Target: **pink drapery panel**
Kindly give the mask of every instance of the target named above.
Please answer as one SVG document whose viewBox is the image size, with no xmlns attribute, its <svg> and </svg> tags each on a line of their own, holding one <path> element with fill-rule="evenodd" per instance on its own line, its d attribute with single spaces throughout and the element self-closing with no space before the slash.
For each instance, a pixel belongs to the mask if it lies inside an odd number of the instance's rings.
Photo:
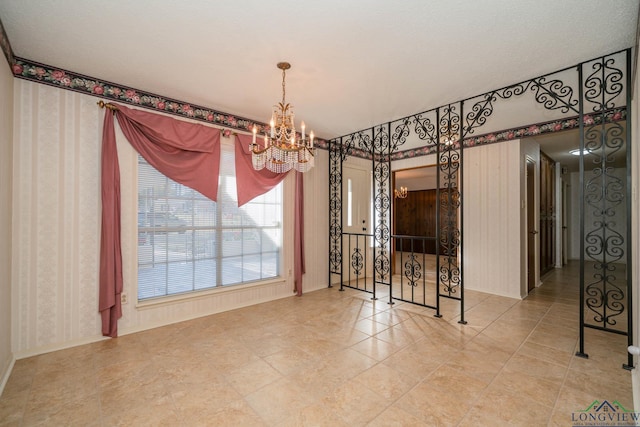
<svg viewBox="0 0 640 427">
<path fill-rule="evenodd" d="M 238 206 L 241 206 L 256 197 L 269 191 L 285 178 L 288 174 L 278 174 L 265 169 L 257 171 L 253 168 L 249 146 L 252 141 L 252 135 L 240 135 L 236 136 L 235 153 L 235 160 Z M 302 173 L 296 172 L 296 180 L 295 208 L 294 219 L 294 290 L 298 296 L 302 295 L 302 277 L 305 272 L 304 247 L 304 219 L 303 200 L 304 194 Z"/>
<path fill-rule="evenodd" d="M 149 163 L 166 176 L 201 193 L 215 201 L 217 193 L 220 159 L 220 130 L 198 124 L 181 121 L 168 117 L 133 109 L 118 105 L 114 113 L 125 136 L 130 143 Z M 120 240 L 120 201 L 119 170 L 115 138 L 114 119 L 111 111 L 106 111 L 103 132 L 102 171 L 102 203 L 103 207 L 101 241 L 99 308 L 102 318 L 102 335 L 113 337 L 117 337 L 117 321 L 121 316 L 120 294 L 122 293 L 122 260 Z"/>
<path fill-rule="evenodd" d="M 249 147 L 252 141 L 252 135 L 236 135 L 235 154 L 235 160 L 237 191 L 238 205 L 240 207 L 254 198 L 269 191 L 281 182 L 287 175 L 275 173 L 270 171 L 266 168 L 258 171 L 253 168 L 251 154 Z"/>
<path fill-rule="evenodd" d="M 296 185 L 294 237 L 294 277 L 295 289 L 294 289 L 298 296 L 302 296 L 302 277 L 305 272 L 304 236 L 304 198 L 303 177 L 303 173 L 296 171 Z"/>
<path fill-rule="evenodd" d="M 117 321 L 122 315 L 120 298 L 123 289 L 122 262 L 120 238 L 121 225 L 120 220 L 120 176 L 114 129 L 114 117 L 108 109 L 105 114 L 103 129 L 101 179 L 102 220 L 101 233 L 100 257 L 99 298 L 99 309 L 102 320 L 102 335 L 117 337 Z"/>
</svg>

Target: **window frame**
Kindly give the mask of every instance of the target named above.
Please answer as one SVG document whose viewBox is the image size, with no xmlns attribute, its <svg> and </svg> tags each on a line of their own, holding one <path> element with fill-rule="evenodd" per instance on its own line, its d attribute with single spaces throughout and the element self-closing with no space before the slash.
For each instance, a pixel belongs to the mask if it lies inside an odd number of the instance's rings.
<svg viewBox="0 0 640 427">
<path fill-rule="evenodd" d="M 286 245 L 289 233 L 284 226 L 287 206 L 286 195 L 290 190 L 287 178 L 272 190 L 279 192 L 275 197 L 276 202 L 262 201 L 261 198 L 274 196 L 260 196 L 238 209 L 234 184 L 233 189 L 233 197 L 236 208 L 235 214 L 242 217 L 249 216 L 246 209 L 251 207 L 251 203 L 257 203 L 267 207 L 277 205 L 277 221 L 270 225 L 233 224 L 229 225 L 222 224 L 222 218 L 219 214 L 224 209 L 222 195 L 225 185 L 224 180 L 230 177 L 235 181 L 235 169 L 232 174 L 224 172 L 221 164 L 218 202 L 213 202 L 196 192 L 183 200 L 206 200 L 214 204 L 216 214 L 212 225 L 196 225 L 193 221 L 185 226 L 176 227 L 172 226 L 158 227 L 140 226 L 139 215 L 139 203 L 136 201 L 134 210 L 139 217 L 134 226 L 139 243 L 141 233 L 147 233 L 153 230 L 157 235 L 159 231 L 164 232 L 166 236 L 177 231 L 190 232 L 192 245 L 195 238 L 193 233 L 200 231 L 210 231 L 216 234 L 215 244 L 216 249 L 212 259 L 216 266 L 216 278 L 210 286 L 200 288 L 193 277 L 191 289 L 180 292 L 169 291 L 168 286 L 164 295 L 154 295 L 140 299 L 140 277 L 139 270 L 142 265 L 140 255 L 140 246 L 136 244 L 136 252 L 134 261 L 136 286 L 135 293 L 138 306 L 156 305 L 177 300 L 187 299 L 225 290 L 264 285 L 284 280 Z M 230 230 L 242 232 L 256 230 L 259 234 L 259 251 L 249 251 L 245 253 L 244 239 L 240 239 L 240 255 L 234 255 L 241 258 L 258 255 L 261 263 L 259 277 L 246 279 L 244 268 L 239 282 L 227 283 L 222 279 L 224 258 L 231 258 L 225 255 L 221 249 L 224 243 L 224 234 Z M 234 165 L 234 145 L 232 140 L 221 140 L 221 163 L 227 162 Z M 264 250 L 262 230 L 274 230 L 279 237 L 278 241 L 274 242 L 273 250 Z M 262 265 L 264 254 L 271 254 L 275 259 L 275 275 L 264 276 Z M 139 169 L 141 162 L 147 163 L 135 153 L 136 169 L 133 174 L 135 182 L 134 194 L 138 197 L 140 184 Z M 193 255 L 186 261 L 192 265 L 198 259 Z M 171 280 L 166 273 L 165 283 Z M 165 259 L 164 264 L 172 262 Z M 164 176 L 171 185 L 172 181 Z"/>
</svg>

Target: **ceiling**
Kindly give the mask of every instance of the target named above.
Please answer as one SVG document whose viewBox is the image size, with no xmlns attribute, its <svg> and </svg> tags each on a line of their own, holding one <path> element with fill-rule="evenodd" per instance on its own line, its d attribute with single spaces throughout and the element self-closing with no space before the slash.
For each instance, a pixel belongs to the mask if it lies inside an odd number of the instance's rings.
<svg viewBox="0 0 640 427">
<path fill-rule="evenodd" d="M 329 139 L 486 92 L 634 45 L 639 0 L 547 0 L 525 1 L 501 0 L 327 0 L 320 2 L 293 0 L 244 0 L 220 2 L 201 0 L 178 2 L 171 0 L 0 0 L 0 16 L 16 56 L 261 122 L 268 122 L 272 105 L 281 100 L 281 74 L 275 63 L 288 60 L 293 66 L 287 73 L 287 100 L 295 106 L 297 125 L 301 119 L 322 138 Z"/>
</svg>

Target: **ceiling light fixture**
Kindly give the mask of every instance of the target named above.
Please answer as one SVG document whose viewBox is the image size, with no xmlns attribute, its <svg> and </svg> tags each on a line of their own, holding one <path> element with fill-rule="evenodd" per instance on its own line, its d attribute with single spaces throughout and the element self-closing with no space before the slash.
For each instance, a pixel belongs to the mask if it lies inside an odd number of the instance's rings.
<svg viewBox="0 0 640 427">
<path fill-rule="evenodd" d="M 257 127 L 253 126 L 253 136 L 250 148 L 252 155 L 252 162 L 254 169 L 259 170 L 265 168 L 276 173 L 285 173 L 293 169 L 302 172 L 306 172 L 314 166 L 314 160 L 315 152 L 313 131 L 310 132 L 309 138 L 306 137 L 305 126 L 304 122 L 301 123 L 301 134 L 299 138 L 295 128 L 293 107 L 285 101 L 285 72 L 292 66 L 287 62 L 281 62 L 276 65 L 282 71 L 282 102 L 275 105 L 270 122 L 269 136 L 265 131 L 263 146 L 256 143 Z"/>
<path fill-rule="evenodd" d="M 400 186 L 400 190 L 396 189 L 394 190 L 394 194 L 395 198 L 399 198 L 403 199 L 408 197 L 408 191 L 407 187 Z"/>
<path fill-rule="evenodd" d="M 452 146 L 456 143 L 458 139 L 458 135 L 451 132 L 447 132 L 447 133 L 441 136 L 441 143 L 445 145 L 446 146 Z"/>
<path fill-rule="evenodd" d="M 574 149 L 568 152 L 571 153 L 569 154 L 576 156 L 580 156 L 581 152 L 581 150 L 579 149 Z M 584 152 L 587 153 L 589 152 Z"/>
</svg>

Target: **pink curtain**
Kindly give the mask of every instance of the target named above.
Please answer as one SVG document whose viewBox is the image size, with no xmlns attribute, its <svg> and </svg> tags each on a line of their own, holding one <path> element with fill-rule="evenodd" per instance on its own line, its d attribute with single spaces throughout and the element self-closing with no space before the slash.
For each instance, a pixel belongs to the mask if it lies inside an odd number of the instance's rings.
<svg viewBox="0 0 640 427">
<path fill-rule="evenodd" d="M 116 117 L 124 135 L 135 149 L 155 168 L 173 180 L 194 189 L 214 201 L 217 200 L 218 181 L 220 162 L 220 129 L 178 120 L 172 118 L 139 110 L 130 109 L 119 105 L 116 111 Z"/>
<path fill-rule="evenodd" d="M 252 141 L 252 135 L 236 135 L 235 154 L 235 160 L 238 206 L 241 206 L 256 197 L 269 191 L 285 178 L 288 174 L 278 174 L 265 169 L 257 171 L 253 168 L 249 146 Z M 302 277 L 305 272 L 304 249 L 304 219 L 303 200 L 304 196 L 303 181 L 303 173 L 296 172 L 296 180 L 295 210 L 294 219 L 294 291 L 298 296 L 302 295 Z"/>
<path fill-rule="evenodd" d="M 114 113 L 125 136 L 134 148 L 153 166 L 162 173 L 173 180 L 196 190 L 215 201 L 217 197 L 217 193 L 220 157 L 220 130 L 202 125 L 181 121 L 168 117 L 133 109 L 118 105 Z M 117 321 L 121 316 L 120 296 L 122 292 L 122 260 L 120 240 L 120 197 L 119 170 L 116 146 L 113 115 L 107 110 L 105 114 L 103 133 L 102 162 L 102 225 L 101 240 L 99 308 L 102 318 L 102 332 L 104 336 L 117 337 Z"/>
<path fill-rule="evenodd" d="M 121 247 L 120 240 L 120 176 L 114 129 L 114 116 L 108 109 L 105 114 L 103 130 L 101 181 L 102 219 L 100 257 L 99 300 L 99 310 L 101 314 L 103 336 L 117 337 L 117 321 L 122 315 L 120 298 L 123 288 Z"/>
<path fill-rule="evenodd" d="M 304 236 L 304 198 L 303 177 L 303 173 L 296 171 L 296 185 L 294 237 L 294 282 L 295 286 L 294 290 L 298 296 L 302 296 L 302 277 L 305 272 Z"/>
<path fill-rule="evenodd" d="M 238 205 L 240 207 L 254 198 L 269 191 L 280 183 L 288 174 L 279 174 L 269 171 L 267 168 L 257 171 L 253 168 L 251 155 L 249 147 L 252 141 L 252 135 L 236 135 L 235 154 L 235 160 L 237 191 Z"/>
</svg>

